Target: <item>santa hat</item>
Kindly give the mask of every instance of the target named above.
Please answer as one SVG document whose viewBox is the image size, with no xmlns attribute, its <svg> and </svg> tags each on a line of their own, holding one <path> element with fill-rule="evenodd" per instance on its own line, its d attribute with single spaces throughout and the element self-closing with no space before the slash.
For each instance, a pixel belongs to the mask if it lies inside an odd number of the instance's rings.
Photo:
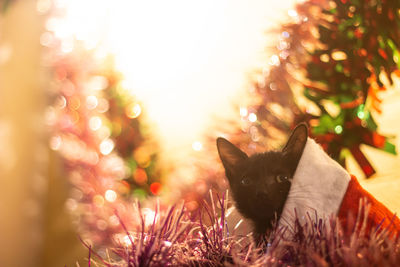
<svg viewBox="0 0 400 267">
<path fill-rule="evenodd" d="M 368 233 L 373 229 L 388 229 L 392 234 L 397 236 L 400 231 L 400 220 L 387 208 L 361 187 L 355 177 L 350 175 L 345 169 L 327 155 L 320 146 L 313 139 L 309 138 L 308 139 L 293 178 L 291 187 L 278 224 L 281 226 L 286 226 L 290 229 L 294 226 L 295 218 L 298 218 L 301 223 L 305 221 L 308 213 L 312 218 L 315 214 L 320 218 L 328 218 L 331 216 L 338 216 L 340 222 L 343 229 L 349 233 L 354 230 L 356 219 L 366 221 L 366 233 Z M 249 233 L 250 229 L 249 222 L 245 220 L 232 209 L 229 214 L 228 220 L 235 229 L 236 233 L 243 234 Z M 366 207 L 369 207 L 368 213 L 364 212 Z M 364 214 L 368 214 L 366 218 L 363 218 Z"/>
</svg>

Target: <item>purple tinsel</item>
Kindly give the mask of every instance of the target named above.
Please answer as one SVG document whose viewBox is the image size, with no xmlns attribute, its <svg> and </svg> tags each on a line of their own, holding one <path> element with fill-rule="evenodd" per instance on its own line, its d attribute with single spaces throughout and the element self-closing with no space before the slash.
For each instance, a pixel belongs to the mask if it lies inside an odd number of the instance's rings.
<svg viewBox="0 0 400 267">
<path fill-rule="evenodd" d="M 326 220 L 318 219 L 317 213 L 314 217 L 308 216 L 306 223 L 302 224 L 297 220 L 295 226 L 291 229 L 275 228 L 269 236 L 264 248 L 256 248 L 250 236 L 237 236 L 229 232 L 226 218 L 227 202 L 224 195 L 220 197 L 211 197 L 210 203 L 205 203 L 199 213 L 196 220 L 182 207 L 178 209 L 176 205 L 171 206 L 167 211 L 162 212 L 157 208 L 153 223 L 148 226 L 144 224 L 145 219 L 138 204 L 138 215 L 141 219 L 141 225 L 130 231 L 121 223 L 129 240 L 128 244 L 119 242 L 107 249 L 114 254 L 105 260 L 88 245 L 84 243 L 88 248 L 90 253 L 96 256 L 99 266 L 227 266 L 373 266 L 400 266 L 400 238 L 391 238 L 387 232 L 375 230 L 367 234 L 361 230 L 353 232 L 350 236 L 346 236 L 342 230 L 337 218 Z M 89 255 L 89 265 L 94 261 Z M 288 230 L 291 234 L 287 235 Z"/>
</svg>

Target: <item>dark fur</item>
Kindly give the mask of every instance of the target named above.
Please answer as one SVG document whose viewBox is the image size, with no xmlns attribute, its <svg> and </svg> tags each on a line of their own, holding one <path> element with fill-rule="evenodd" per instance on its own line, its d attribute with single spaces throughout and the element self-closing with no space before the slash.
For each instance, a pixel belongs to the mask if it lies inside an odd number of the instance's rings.
<svg viewBox="0 0 400 267">
<path fill-rule="evenodd" d="M 296 127 L 283 150 L 281 151 L 270 151 L 263 153 L 253 155 L 249 157 L 247 155 L 224 138 L 217 138 L 217 144 L 218 152 L 224 166 L 236 207 L 243 216 L 251 220 L 254 226 L 254 236 L 257 242 L 261 242 L 267 231 L 271 229 L 273 222 L 279 219 L 288 195 L 293 177 L 307 140 L 307 128 L 305 124 L 301 124 Z"/>
</svg>

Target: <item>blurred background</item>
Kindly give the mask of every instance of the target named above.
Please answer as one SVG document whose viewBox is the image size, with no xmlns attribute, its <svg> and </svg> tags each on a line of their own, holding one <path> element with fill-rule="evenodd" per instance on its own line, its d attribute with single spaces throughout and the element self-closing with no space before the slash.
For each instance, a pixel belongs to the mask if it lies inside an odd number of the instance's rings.
<svg viewBox="0 0 400 267">
<path fill-rule="evenodd" d="M 399 29 L 387 32 L 386 27 L 393 20 L 399 21 L 399 6 L 395 5 L 378 9 L 371 3 L 371 10 L 389 19 L 378 24 L 368 23 L 368 13 L 360 13 L 356 2 L 336 1 L 268 1 L 262 0 L 242 1 L 152 1 L 2 0 L 0 7 L 0 266 L 75 266 L 77 261 L 84 267 L 87 250 L 78 239 L 78 234 L 86 241 L 96 246 L 105 247 L 119 230 L 113 210 L 117 210 L 125 220 L 135 222 L 131 214 L 132 198 L 151 202 L 158 196 L 167 204 L 183 198 L 189 211 L 196 210 L 210 187 L 222 191 L 227 188 L 214 145 L 216 136 L 225 136 L 250 153 L 279 147 L 296 122 L 307 121 L 311 127 L 310 134 L 319 140 L 330 154 L 358 177 L 362 185 L 392 210 L 400 213 L 400 160 L 395 148 L 400 146 L 400 82 L 397 73 Z M 348 23 L 335 29 L 335 15 Z M 337 10 L 327 14 L 321 10 Z"/>
</svg>

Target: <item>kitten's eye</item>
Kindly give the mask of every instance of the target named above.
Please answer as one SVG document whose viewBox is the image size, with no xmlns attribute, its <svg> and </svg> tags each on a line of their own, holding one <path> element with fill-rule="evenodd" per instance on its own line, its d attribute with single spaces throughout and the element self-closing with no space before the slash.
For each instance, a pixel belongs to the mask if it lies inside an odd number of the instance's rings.
<svg viewBox="0 0 400 267">
<path fill-rule="evenodd" d="M 249 186 L 251 184 L 251 180 L 249 178 L 245 177 L 243 177 L 241 181 L 241 184 L 244 186 Z"/>
<path fill-rule="evenodd" d="M 288 176 L 284 175 L 277 175 L 276 177 L 276 181 L 279 183 L 284 182 L 282 181 L 287 181 L 288 180 Z"/>
</svg>

